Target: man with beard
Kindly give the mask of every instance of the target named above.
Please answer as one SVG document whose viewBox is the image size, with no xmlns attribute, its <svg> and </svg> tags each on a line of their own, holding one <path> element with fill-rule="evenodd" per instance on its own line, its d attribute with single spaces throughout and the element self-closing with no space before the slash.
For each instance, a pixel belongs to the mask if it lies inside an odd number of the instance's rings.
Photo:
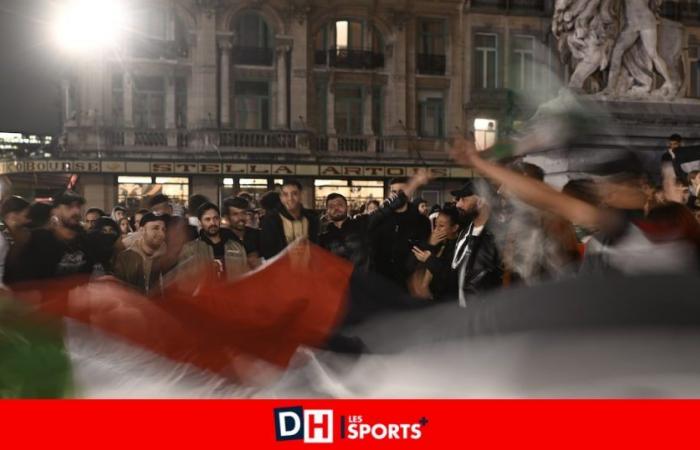
<svg viewBox="0 0 700 450">
<path fill-rule="evenodd" d="M 54 198 L 50 227 L 33 230 L 29 241 L 23 252 L 19 262 L 19 280 L 26 280 L 44 279 L 59 276 L 65 276 L 80 273 L 90 273 L 92 269 L 92 262 L 86 249 L 85 232 L 81 224 L 81 208 L 85 201 L 80 195 L 72 191 L 66 191 Z"/>
<path fill-rule="evenodd" d="M 347 199 L 339 193 L 332 193 L 326 197 L 326 216 L 329 221 L 324 228 L 319 238 L 320 245 L 334 254 L 350 261 L 358 268 L 367 269 L 369 264 L 368 247 L 366 240 L 368 215 L 361 215 L 356 218 L 349 218 L 348 213 L 348 206 Z"/>
<path fill-rule="evenodd" d="M 462 188 L 451 192 L 456 201 L 456 206 L 460 214 L 462 222 L 465 226 L 460 234 L 456 244 L 452 261 L 452 269 L 457 270 L 459 286 L 458 291 L 460 307 L 466 307 L 470 297 L 485 291 L 496 288 L 501 286 L 503 273 L 501 259 L 494 235 L 490 229 L 489 222 L 491 215 L 491 209 L 487 201 L 478 195 L 472 182 L 467 182 Z"/>
<path fill-rule="evenodd" d="M 224 200 L 224 213 L 227 217 L 230 226 L 230 230 L 235 234 L 239 241 L 243 243 L 247 256 L 249 266 L 253 269 L 261 266 L 260 251 L 260 230 L 247 226 L 248 218 L 248 214 L 251 209 L 250 203 L 246 198 L 240 197 L 232 197 Z"/>
<path fill-rule="evenodd" d="M 179 270 L 190 269 L 208 271 L 212 269 L 218 278 L 223 278 L 230 281 L 249 271 L 246 249 L 233 231 L 220 227 L 221 221 L 219 208 L 212 203 L 204 203 L 198 210 L 197 215 L 202 227 L 198 238 L 186 244 L 181 251 L 178 264 Z"/>
<path fill-rule="evenodd" d="M 86 233 L 94 229 L 95 225 L 99 218 L 105 216 L 105 212 L 100 209 L 95 207 L 91 207 L 86 211 L 85 216 L 84 226 Z"/>
<path fill-rule="evenodd" d="M 114 273 L 116 277 L 147 295 L 152 295 L 161 292 L 163 287 L 163 267 L 161 259 L 165 251 L 166 228 L 168 219 L 168 215 L 158 215 L 150 212 L 142 217 L 140 225 L 142 231 L 138 240 L 129 248 L 118 254 L 114 266 Z"/>
<path fill-rule="evenodd" d="M 276 210 L 266 213 L 262 221 L 261 238 L 261 256 L 266 259 L 270 259 L 280 253 L 290 244 L 300 239 L 307 239 L 314 243 L 318 242 L 319 226 L 319 219 L 314 212 L 303 207 L 301 200 L 302 186 L 297 180 L 285 180 L 282 186 L 281 203 Z"/>
</svg>

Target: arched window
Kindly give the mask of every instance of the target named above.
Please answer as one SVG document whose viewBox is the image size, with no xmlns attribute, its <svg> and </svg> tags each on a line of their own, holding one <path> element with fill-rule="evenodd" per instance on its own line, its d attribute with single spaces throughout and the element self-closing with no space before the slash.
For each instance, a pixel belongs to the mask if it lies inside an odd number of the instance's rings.
<svg viewBox="0 0 700 450">
<path fill-rule="evenodd" d="M 341 68 L 356 69 L 374 69 L 384 66 L 383 38 L 373 25 L 364 20 L 352 19 L 337 19 L 324 26 L 316 35 L 314 39 L 315 45 L 315 64 Z"/>
<path fill-rule="evenodd" d="M 235 36 L 235 42 L 233 54 L 233 64 L 261 65 L 272 65 L 273 57 L 273 47 L 274 39 L 273 32 L 264 19 L 258 14 L 254 12 L 246 12 L 239 15 L 233 22 L 233 29 Z"/>
</svg>

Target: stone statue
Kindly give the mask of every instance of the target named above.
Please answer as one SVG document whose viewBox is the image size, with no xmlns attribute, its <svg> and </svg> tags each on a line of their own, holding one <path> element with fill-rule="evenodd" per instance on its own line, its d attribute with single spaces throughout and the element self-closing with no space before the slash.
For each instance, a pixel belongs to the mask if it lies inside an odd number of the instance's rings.
<svg viewBox="0 0 700 450">
<path fill-rule="evenodd" d="M 669 100 L 680 96 L 683 83 L 682 67 L 684 30 L 680 23 L 658 17 L 659 0 L 557 0 L 552 25 L 553 34 L 557 38 L 559 51 L 563 61 L 574 69 L 568 85 L 572 90 L 583 93 L 596 93 L 601 96 L 615 98 L 651 98 Z"/>
</svg>

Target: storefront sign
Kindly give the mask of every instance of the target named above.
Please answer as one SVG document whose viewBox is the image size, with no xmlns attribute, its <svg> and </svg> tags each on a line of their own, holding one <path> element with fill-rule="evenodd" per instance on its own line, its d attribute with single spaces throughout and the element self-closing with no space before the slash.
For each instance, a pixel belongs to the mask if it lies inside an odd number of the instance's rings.
<svg viewBox="0 0 700 450">
<path fill-rule="evenodd" d="M 0 161 L 0 174 L 25 173 L 100 173 L 149 174 L 173 174 L 186 175 L 193 174 L 271 176 L 315 176 L 331 178 L 340 177 L 389 178 L 414 175 L 421 167 L 411 166 L 373 165 L 312 165 L 249 163 L 186 162 L 170 161 L 159 162 L 123 161 L 82 161 L 60 160 L 38 160 L 36 161 Z M 439 166 L 428 168 L 436 178 L 463 178 L 472 176 L 471 171 L 467 169 Z"/>
</svg>

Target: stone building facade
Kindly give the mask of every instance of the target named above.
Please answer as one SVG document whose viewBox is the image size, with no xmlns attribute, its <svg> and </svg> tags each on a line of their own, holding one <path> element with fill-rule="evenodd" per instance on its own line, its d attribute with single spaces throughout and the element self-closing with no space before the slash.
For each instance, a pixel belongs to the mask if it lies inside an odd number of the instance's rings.
<svg viewBox="0 0 700 450">
<path fill-rule="evenodd" d="M 532 114 L 538 104 L 556 95 L 568 76 L 559 61 L 549 24 L 554 0 L 151 0 L 130 2 L 131 30 L 115 50 L 74 60 L 62 86 L 65 114 L 63 148 L 58 158 L 6 166 L 7 171 L 78 173 L 80 187 L 91 205 L 107 207 L 119 201 L 135 208 L 146 196 L 163 191 L 180 200 L 197 191 L 217 200 L 240 190 L 262 193 L 284 177 L 295 176 L 305 185 L 305 204 L 320 206 L 326 194 L 335 190 L 350 196 L 354 205 L 383 196 L 387 180 L 428 164 L 439 176 L 422 194 L 433 204 L 449 200 L 448 192 L 471 173 L 452 166 L 447 157 L 448 139 L 458 133 L 474 132 L 479 145 L 486 146 L 502 133 L 509 133 Z M 700 96 L 697 62 L 700 30 L 692 28 L 700 16 L 693 2 L 666 2 L 664 13 L 686 21 L 690 28 L 688 43 L 692 81 L 686 88 L 690 96 Z"/>
</svg>

